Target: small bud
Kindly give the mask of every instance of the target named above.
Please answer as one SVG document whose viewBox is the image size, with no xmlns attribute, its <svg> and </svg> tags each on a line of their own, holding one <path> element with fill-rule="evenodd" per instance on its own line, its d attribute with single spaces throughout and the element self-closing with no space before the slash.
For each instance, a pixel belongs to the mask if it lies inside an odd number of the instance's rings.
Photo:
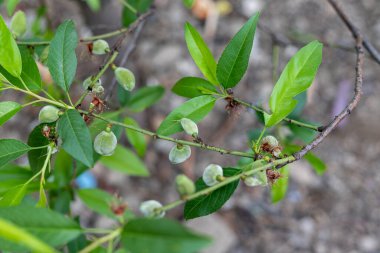
<svg viewBox="0 0 380 253">
<path fill-rule="evenodd" d="M 204 171 L 203 174 L 202 178 L 204 182 L 207 186 L 212 186 L 218 183 L 219 182 L 218 178 L 223 177 L 223 170 L 221 166 L 215 164 L 211 164 L 207 166 Z"/>
<path fill-rule="evenodd" d="M 196 124 L 196 123 L 191 120 L 187 118 L 182 118 L 180 121 L 182 127 L 186 133 L 192 136 L 196 137 L 198 134 L 198 128 Z"/>
<path fill-rule="evenodd" d="M 175 145 L 171 150 L 169 154 L 169 159 L 172 164 L 178 164 L 183 162 L 187 160 L 191 155 L 191 150 L 190 146 L 186 145 Z"/>
<path fill-rule="evenodd" d="M 117 144 L 117 139 L 114 133 L 112 132 L 103 131 L 97 135 L 94 141 L 94 148 L 97 153 L 104 156 L 111 156 L 114 152 L 116 148 Z"/>
<path fill-rule="evenodd" d="M 145 217 L 154 218 L 161 218 L 165 216 L 165 211 L 157 212 L 157 209 L 162 207 L 162 204 L 159 202 L 155 200 L 147 200 L 149 201 L 144 201 L 140 206 L 140 211 Z"/>
<path fill-rule="evenodd" d="M 93 42 L 92 53 L 98 55 L 102 55 L 110 51 L 110 49 L 108 43 L 104 40 L 100 39 Z"/>
<path fill-rule="evenodd" d="M 177 192 L 181 195 L 179 196 L 184 196 L 189 195 L 195 192 L 196 189 L 195 186 L 194 182 L 185 175 L 181 174 L 182 175 L 178 175 L 175 180 Z"/>
<path fill-rule="evenodd" d="M 42 108 L 39 113 L 39 122 L 42 123 L 51 123 L 57 121 L 59 117 L 59 109 L 53 106 L 49 105 L 47 105 Z"/>
<path fill-rule="evenodd" d="M 135 77 L 133 73 L 129 70 L 125 68 L 121 67 L 117 67 L 114 72 L 115 74 L 116 79 L 121 86 L 126 90 L 128 91 L 132 91 L 134 89 L 135 85 Z"/>
<path fill-rule="evenodd" d="M 93 86 L 92 91 L 95 93 L 99 93 L 97 94 L 102 93 L 104 92 L 104 87 L 100 85 L 94 85 L 94 88 Z"/>
<path fill-rule="evenodd" d="M 88 90 L 89 88 L 93 89 L 96 86 L 101 86 L 101 84 L 102 84 L 100 79 L 99 79 L 95 82 L 93 84 L 93 76 L 89 76 L 91 77 L 86 78 L 82 85 L 85 90 Z"/>
<path fill-rule="evenodd" d="M 13 15 L 11 22 L 10 28 L 13 33 L 16 37 L 19 37 L 23 35 L 26 31 L 26 17 L 24 12 L 20 10 Z"/>
</svg>

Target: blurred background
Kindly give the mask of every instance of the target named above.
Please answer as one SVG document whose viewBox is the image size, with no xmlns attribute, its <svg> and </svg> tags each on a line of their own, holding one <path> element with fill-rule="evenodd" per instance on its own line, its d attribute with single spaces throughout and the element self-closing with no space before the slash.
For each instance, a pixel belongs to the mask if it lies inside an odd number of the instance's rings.
<svg viewBox="0 0 380 253">
<path fill-rule="evenodd" d="M 300 161 L 290 165 L 289 188 L 286 198 L 278 204 L 271 204 L 268 187 L 249 188 L 241 184 L 235 194 L 218 213 L 186 222 L 190 227 L 212 236 L 215 243 L 204 252 L 233 253 L 258 252 L 302 252 L 331 253 L 380 252 L 380 136 L 379 132 L 380 106 L 380 66 L 366 56 L 365 65 L 364 96 L 359 106 L 339 128 L 314 151 L 327 164 L 327 172 L 322 176 L 318 176 L 306 161 Z M 189 55 L 184 38 L 183 22 L 189 21 L 199 30 L 210 46 L 215 57 L 219 57 L 224 47 L 250 16 L 260 11 L 261 15 L 247 74 L 234 91 L 235 96 L 255 104 L 267 104 L 273 85 L 273 52 L 279 50 L 279 71 L 283 68 L 292 55 L 307 41 L 318 39 L 331 45 L 324 48 L 323 62 L 314 84 L 307 94 L 307 102 L 301 118 L 324 125 L 342 110 L 352 96 L 355 72 L 354 42 L 350 34 L 327 1 L 315 0 L 198 0 L 193 8 L 186 8 L 181 0 L 156 0 L 154 14 L 146 21 L 134 50 L 125 65 L 135 73 L 138 87 L 162 84 L 166 89 L 164 98 L 155 105 L 142 113 L 130 115 L 143 127 L 154 131 L 167 114 L 186 100 L 170 92 L 175 82 L 185 76 L 202 76 Z M 144 160 L 151 174 L 149 178 L 130 177 L 98 165 L 90 171 L 95 180 L 89 184 L 120 195 L 132 210 L 137 210 L 140 202 L 147 199 L 157 199 L 164 204 L 177 199 L 173 180 L 177 174 L 184 173 L 195 179 L 200 176 L 205 166 L 210 163 L 216 163 L 227 167 L 236 165 L 238 158 L 193 148 L 191 159 L 181 165 L 171 165 L 167 155 L 174 144 L 150 139 Z M 20 2 L 16 7 L 25 11 L 31 26 L 35 19 L 41 17 L 40 27 L 56 27 L 67 18 L 75 20 L 79 37 L 85 37 L 115 30 L 122 26 L 121 2 L 116 0 L 103 0 L 99 11 L 93 11 L 85 1 L 33 0 Z M 247 150 L 249 143 L 248 134 L 263 128 L 254 112 L 243 108 L 230 115 L 225 110 L 226 102 L 220 100 L 211 114 L 199 124 L 200 135 L 207 144 L 238 150 Z M 380 50 L 380 2 L 376 0 L 340 0 L 342 6 L 353 21 L 376 47 Z M 39 108 L 28 107 L 1 128 L 0 138 L 15 138 L 26 141 L 28 132 L 36 126 Z M 103 61 L 102 57 L 90 55 L 85 44 L 79 44 L 77 51 L 78 61 L 77 84 L 71 93 L 74 98 L 80 98 L 82 80 L 97 71 Z M 82 224 L 101 227 L 112 226 L 112 221 L 94 214 L 78 200 L 72 204 L 74 215 L 80 215 Z M 168 212 L 169 217 L 183 220 L 181 207 Z M 107 102 L 110 110 L 118 107 L 115 93 Z M 112 82 L 113 75 L 111 71 L 102 80 L 105 87 Z M 22 98 L 12 93 L 6 93 L 7 100 Z M 289 128 L 283 127 L 275 134 L 286 135 Z M 121 55 L 130 40 L 130 35 L 122 46 Z M 276 47 L 273 38 L 279 39 L 280 45 Z M 8 17 L 2 5 L 1 14 Z M 27 163 L 26 157 L 21 163 Z M 123 138 L 124 145 L 129 145 Z"/>
</svg>

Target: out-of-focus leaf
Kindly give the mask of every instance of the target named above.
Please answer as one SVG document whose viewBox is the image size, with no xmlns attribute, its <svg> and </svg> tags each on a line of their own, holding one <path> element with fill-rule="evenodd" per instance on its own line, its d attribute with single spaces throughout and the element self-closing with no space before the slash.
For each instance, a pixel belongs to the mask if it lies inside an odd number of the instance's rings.
<svg viewBox="0 0 380 253">
<path fill-rule="evenodd" d="M 139 112 L 149 107 L 157 102 L 163 97 L 165 90 L 162 86 L 149 86 L 151 87 L 146 87 L 142 88 L 131 94 L 131 95 L 126 105 L 130 111 Z"/>
<path fill-rule="evenodd" d="M 132 130 L 126 129 L 126 135 L 129 141 L 136 151 L 137 154 L 142 157 L 144 156 L 146 151 L 147 145 L 145 137 L 146 136 L 142 134 Z M 128 125 L 133 125 L 131 126 L 139 127 L 138 123 L 133 119 L 128 117 L 124 119 L 124 123 Z"/>
<path fill-rule="evenodd" d="M 271 193 L 272 203 L 276 203 L 282 200 L 286 195 L 288 187 L 288 181 L 289 171 L 288 166 L 283 166 L 279 171 L 281 175 L 281 178 L 277 179 L 277 181 L 272 185 L 271 189 Z"/>
<path fill-rule="evenodd" d="M 22 106 L 19 104 L 15 102 L 11 101 L 6 101 L 4 102 L 0 102 L 0 126 L 2 125 L 11 118 L 19 111 L 22 109 Z"/>
<path fill-rule="evenodd" d="M 22 69 L 22 62 L 20 52 L 15 40 L 14 39 L 11 32 L 8 29 L 2 16 L 0 14 L 0 56 L 1 54 L 0 61 L 0 65 L 8 72 L 15 77 L 20 77 Z"/>
<path fill-rule="evenodd" d="M 202 78 L 194 77 L 184 77 L 177 82 L 172 89 L 173 90 L 171 91 L 180 96 L 191 98 L 208 94 L 213 93 L 217 93 L 215 86 L 206 80 Z"/>
</svg>

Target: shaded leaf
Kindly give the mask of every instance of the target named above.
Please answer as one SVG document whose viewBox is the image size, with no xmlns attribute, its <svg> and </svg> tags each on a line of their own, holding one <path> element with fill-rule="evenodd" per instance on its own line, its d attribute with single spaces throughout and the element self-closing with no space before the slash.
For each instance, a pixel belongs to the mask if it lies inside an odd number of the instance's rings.
<svg viewBox="0 0 380 253">
<path fill-rule="evenodd" d="M 20 47 L 20 51 L 22 60 L 22 70 L 21 77 L 24 82 L 29 89 L 35 92 L 37 92 L 41 90 L 41 77 L 36 63 L 29 51 L 26 47 Z"/>
<path fill-rule="evenodd" d="M 4 102 L 0 102 L 0 126 L 2 125 L 11 118 L 19 111 L 22 109 L 22 106 L 19 104 L 15 102 L 11 101 L 6 101 Z"/>
<path fill-rule="evenodd" d="M 161 135 L 170 135 L 179 132 L 183 131 L 180 121 L 182 118 L 186 118 L 190 119 L 196 123 L 203 119 L 213 108 L 216 100 L 213 96 L 205 95 L 203 96 L 196 97 L 187 101 L 175 109 L 166 117 L 157 130 L 157 133 Z"/>
<path fill-rule="evenodd" d="M 51 127 L 52 127 L 56 124 L 40 124 L 33 129 L 29 135 L 28 139 L 27 144 L 32 147 L 38 147 L 45 146 L 49 144 L 49 140 L 43 134 L 43 128 L 45 125 Z M 47 147 L 43 148 L 30 150 L 28 153 L 28 158 L 30 167 L 33 172 L 33 173 L 37 173 L 42 168 L 46 158 L 47 152 Z"/>
<path fill-rule="evenodd" d="M 77 192 L 79 197 L 84 203 L 87 207 L 98 213 L 105 215 L 109 217 L 114 218 L 115 216 L 111 209 L 111 205 L 115 202 L 115 198 L 113 196 L 106 192 L 99 189 L 82 189 Z"/>
<path fill-rule="evenodd" d="M 140 14 L 145 13 L 150 7 L 153 2 L 153 0 L 129 0 L 126 2 Z M 122 14 L 122 22 L 123 26 L 127 27 L 135 21 L 136 21 L 137 17 L 137 13 L 136 13 L 126 6 L 124 6 Z"/>
<path fill-rule="evenodd" d="M 235 86 L 241 80 L 245 73 L 248 67 L 248 64 L 252 48 L 255 32 L 257 24 L 259 18 L 259 14 L 255 14 L 257 15 L 251 17 L 231 40 L 224 50 L 219 60 L 217 65 L 216 72 L 218 80 L 224 88 L 231 88 Z"/>
<path fill-rule="evenodd" d="M 2 167 L 11 161 L 13 161 L 27 152 L 31 149 L 31 147 L 18 140 L 12 139 L 1 139 L 0 142 L 0 168 Z"/>
<path fill-rule="evenodd" d="M 125 129 L 127 138 L 136 151 L 137 154 L 142 157 L 143 156 L 144 156 L 146 151 L 147 145 L 145 137 L 146 136 L 136 131 Z M 136 127 L 140 127 L 139 124 L 133 119 L 128 117 L 124 119 L 124 123 L 128 125 L 131 125 Z"/>
<path fill-rule="evenodd" d="M 217 93 L 215 86 L 206 80 L 201 78 L 195 77 L 184 77 L 177 82 L 172 89 L 172 92 L 178 95 L 185 97 L 191 98 L 204 95 L 207 94 L 213 93 Z"/>
<path fill-rule="evenodd" d="M 131 111 L 138 112 L 142 111 L 147 108 L 159 101 L 163 96 L 165 91 L 165 89 L 161 86 L 147 86 L 149 87 L 144 87 L 131 94 L 131 95 L 126 105 Z"/>
<path fill-rule="evenodd" d="M 282 200 L 286 195 L 288 187 L 288 182 L 289 170 L 288 166 L 283 166 L 279 171 L 281 175 L 281 178 L 276 181 L 272 186 L 271 189 L 271 193 L 272 203 L 276 203 Z"/>
<path fill-rule="evenodd" d="M 184 209 L 184 216 L 186 220 L 192 219 L 203 216 L 208 215 L 217 211 L 228 201 L 236 189 L 239 183 L 239 179 L 235 181 L 220 188 L 208 194 L 186 202 Z M 223 176 L 228 177 L 241 173 L 241 169 L 229 168 L 223 168 Z M 196 182 L 196 192 L 208 188 L 201 177 Z"/>
<path fill-rule="evenodd" d="M 314 169 L 318 175 L 323 175 L 327 168 L 327 167 L 323 160 L 322 160 L 314 154 L 312 152 L 308 152 L 304 157 L 305 160 L 309 162 L 309 163 Z"/>
<path fill-rule="evenodd" d="M 12 164 L 9 164 L 0 168 L 0 195 L 1 195 L 8 190 L 25 182 L 32 177 L 32 172 L 28 169 Z"/>
</svg>

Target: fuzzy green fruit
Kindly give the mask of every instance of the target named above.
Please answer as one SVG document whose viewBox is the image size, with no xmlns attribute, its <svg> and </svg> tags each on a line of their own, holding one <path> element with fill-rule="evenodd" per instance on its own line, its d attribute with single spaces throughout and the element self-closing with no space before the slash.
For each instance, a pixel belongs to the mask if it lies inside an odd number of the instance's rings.
<svg viewBox="0 0 380 253">
<path fill-rule="evenodd" d="M 115 135 L 112 131 L 102 131 L 102 132 L 98 134 L 95 138 L 94 143 L 94 150 L 99 154 L 105 156 L 111 156 L 114 152 L 117 146 L 117 139 Z"/>
<path fill-rule="evenodd" d="M 177 192 L 181 195 L 179 196 L 184 196 L 189 195 L 195 192 L 196 190 L 196 188 L 194 182 L 185 175 L 181 174 L 182 175 L 178 175 L 175 180 Z"/>
<path fill-rule="evenodd" d="M 87 78 L 83 81 L 82 85 L 85 90 L 88 90 L 90 87 L 91 89 L 96 86 L 101 86 L 101 84 L 102 84 L 100 79 L 99 79 L 95 82 L 93 84 L 93 76 L 91 76 Z"/>
<path fill-rule="evenodd" d="M 223 177 L 223 170 L 221 166 L 214 164 L 209 164 L 205 169 L 203 173 L 202 178 L 204 182 L 207 186 L 211 186 L 215 185 L 220 182 L 219 181 L 218 178 Z"/>
<path fill-rule="evenodd" d="M 93 44 L 92 53 L 98 55 L 102 55 L 109 52 L 110 51 L 109 44 L 104 40 L 100 39 L 93 42 Z"/>
<path fill-rule="evenodd" d="M 165 213 L 164 211 L 160 212 L 157 212 L 156 209 L 162 207 L 162 204 L 159 202 L 155 200 L 147 200 L 149 201 L 144 201 L 140 206 L 140 211 L 145 217 L 152 218 L 160 218 L 164 217 Z"/>
<path fill-rule="evenodd" d="M 198 136 L 198 128 L 196 124 L 196 123 L 191 120 L 187 118 L 182 118 L 180 121 L 182 127 L 186 133 L 190 135 L 195 137 Z"/>
<path fill-rule="evenodd" d="M 169 154 L 169 159 L 172 164 L 178 164 L 183 162 L 187 160 L 191 155 L 191 150 L 190 146 L 186 145 L 175 145 L 171 150 Z"/>
<path fill-rule="evenodd" d="M 59 109 L 53 106 L 49 105 L 47 105 L 42 108 L 39 113 L 39 122 L 42 123 L 51 123 L 57 121 L 59 117 Z"/>
<path fill-rule="evenodd" d="M 129 70 L 125 68 L 121 67 L 117 67 L 114 72 L 117 82 L 127 91 L 131 91 L 134 89 L 135 85 L 135 77 L 133 73 Z"/>
<path fill-rule="evenodd" d="M 19 10 L 13 15 L 10 26 L 10 29 L 16 37 L 19 37 L 23 35 L 26 31 L 26 25 L 27 23 L 25 14 L 23 11 Z"/>
</svg>

